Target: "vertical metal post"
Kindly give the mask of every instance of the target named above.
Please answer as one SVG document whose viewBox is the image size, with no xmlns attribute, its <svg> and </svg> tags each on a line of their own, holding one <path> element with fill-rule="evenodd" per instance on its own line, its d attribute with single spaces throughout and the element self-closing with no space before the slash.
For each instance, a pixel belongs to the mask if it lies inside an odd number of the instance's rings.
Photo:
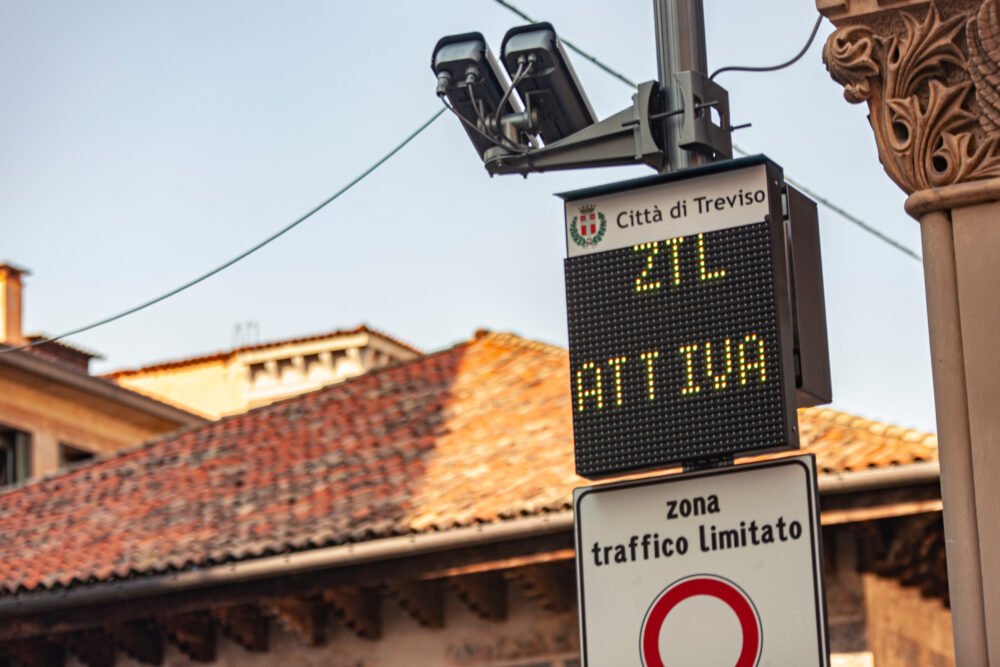
<svg viewBox="0 0 1000 667">
<path fill-rule="evenodd" d="M 666 94 L 667 109 L 679 109 L 681 104 L 674 94 L 676 86 L 674 76 L 679 71 L 694 71 L 707 74 L 707 57 L 705 43 L 704 13 L 702 0 L 654 0 L 654 17 L 658 65 L 659 82 Z M 706 163 L 705 156 L 685 150 L 678 145 L 677 140 L 683 117 L 675 116 L 667 119 L 666 125 L 667 131 L 666 142 L 667 164 L 664 171 L 673 171 Z"/>
</svg>

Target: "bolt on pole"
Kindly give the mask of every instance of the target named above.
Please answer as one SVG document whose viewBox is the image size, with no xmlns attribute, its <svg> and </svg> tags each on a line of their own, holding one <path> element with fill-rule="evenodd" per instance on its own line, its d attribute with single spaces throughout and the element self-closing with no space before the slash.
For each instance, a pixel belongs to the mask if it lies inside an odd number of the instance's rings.
<svg viewBox="0 0 1000 667">
<path fill-rule="evenodd" d="M 659 82 L 666 94 L 666 108 L 672 110 L 680 107 L 681 102 L 675 94 L 676 86 L 675 74 L 682 71 L 693 71 L 707 75 L 707 57 L 705 45 L 704 13 L 702 0 L 654 0 L 654 16 Z M 707 158 L 703 155 L 680 148 L 678 141 L 683 116 L 675 116 L 665 119 L 666 134 L 665 141 L 667 160 L 663 172 L 674 171 L 707 163 Z"/>
</svg>

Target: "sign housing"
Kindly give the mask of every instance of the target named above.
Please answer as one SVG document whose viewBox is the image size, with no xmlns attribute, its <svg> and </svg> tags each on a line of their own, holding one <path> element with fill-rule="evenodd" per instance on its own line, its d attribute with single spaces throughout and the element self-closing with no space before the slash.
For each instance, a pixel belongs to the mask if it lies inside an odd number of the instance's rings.
<svg viewBox="0 0 1000 667">
<path fill-rule="evenodd" d="M 565 266 L 576 467 L 579 475 L 592 478 L 645 469 L 664 468 L 684 461 L 727 458 L 742 454 L 798 448 L 788 239 L 782 215 L 782 169 L 762 156 L 563 194 L 568 245 Z"/>
</svg>

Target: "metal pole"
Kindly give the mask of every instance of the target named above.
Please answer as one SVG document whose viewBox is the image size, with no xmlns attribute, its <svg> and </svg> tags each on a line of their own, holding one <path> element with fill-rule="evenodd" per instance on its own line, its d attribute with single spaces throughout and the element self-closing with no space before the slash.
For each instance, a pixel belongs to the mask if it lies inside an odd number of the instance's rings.
<svg viewBox="0 0 1000 667">
<path fill-rule="evenodd" d="M 667 109 L 678 109 L 682 104 L 674 96 L 675 81 L 673 76 L 679 71 L 694 71 L 707 74 L 707 57 L 705 43 L 704 15 L 702 0 L 654 0 L 654 15 L 659 81 L 666 93 Z M 682 149 L 676 142 L 683 119 L 680 115 L 666 119 L 667 132 L 666 141 L 667 165 L 663 171 L 674 171 L 706 163 L 705 156 Z"/>
</svg>

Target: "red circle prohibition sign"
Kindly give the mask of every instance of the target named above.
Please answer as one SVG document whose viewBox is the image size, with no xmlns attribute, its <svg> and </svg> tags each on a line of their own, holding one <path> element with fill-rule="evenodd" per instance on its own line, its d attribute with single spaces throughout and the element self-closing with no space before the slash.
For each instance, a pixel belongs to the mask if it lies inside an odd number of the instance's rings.
<svg viewBox="0 0 1000 667">
<path fill-rule="evenodd" d="M 665 667 L 665 663 L 660 653 L 659 642 L 662 627 L 669 613 L 680 603 L 690 598 L 703 595 L 714 597 L 728 605 L 736 615 L 742 631 L 742 648 L 734 667 L 756 667 L 760 656 L 761 640 L 761 630 L 757 614 L 751 602 L 745 593 L 733 584 L 721 578 L 701 575 L 684 579 L 669 586 L 658 596 L 647 613 L 641 636 L 641 653 L 645 667 Z"/>
</svg>

